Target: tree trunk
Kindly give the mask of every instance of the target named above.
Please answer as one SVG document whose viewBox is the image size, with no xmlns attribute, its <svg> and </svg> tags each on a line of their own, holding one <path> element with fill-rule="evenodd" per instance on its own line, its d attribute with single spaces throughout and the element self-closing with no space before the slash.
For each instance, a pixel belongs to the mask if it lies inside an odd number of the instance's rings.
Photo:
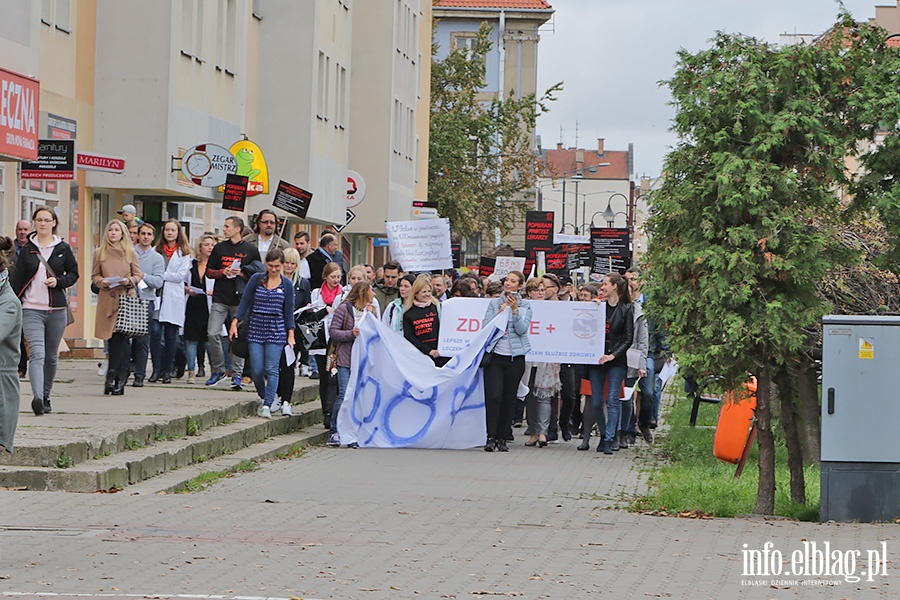
<svg viewBox="0 0 900 600">
<path fill-rule="evenodd" d="M 820 458 L 820 443 L 821 429 L 820 424 L 821 414 L 820 395 L 818 390 L 817 371 L 815 364 L 811 358 L 805 354 L 801 354 L 799 364 L 796 371 L 797 391 L 797 402 L 796 407 L 798 435 L 801 443 L 804 464 L 819 464 Z"/>
<path fill-rule="evenodd" d="M 774 511 L 775 483 L 775 459 L 774 436 L 771 426 L 771 373 L 769 365 L 765 365 L 757 375 L 757 399 L 756 420 L 759 463 L 759 478 L 757 499 L 754 514 L 772 515 Z"/>
<path fill-rule="evenodd" d="M 795 390 L 792 376 L 787 367 L 778 370 L 777 381 L 781 410 L 780 423 L 784 432 L 787 451 L 790 476 L 790 490 L 791 500 L 805 505 L 806 501 L 802 451 L 797 426 L 797 417 L 795 411 Z"/>
</svg>

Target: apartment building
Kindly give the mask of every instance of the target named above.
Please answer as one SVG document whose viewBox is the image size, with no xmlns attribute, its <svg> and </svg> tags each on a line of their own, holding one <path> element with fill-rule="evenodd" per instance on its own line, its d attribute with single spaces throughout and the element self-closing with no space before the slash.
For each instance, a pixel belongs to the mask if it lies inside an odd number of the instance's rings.
<svg viewBox="0 0 900 600">
<path fill-rule="evenodd" d="M 40 0 L 19 0 L 2 5 L 0 23 L 0 80 L 33 100 L 34 122 L 21 131 L 0 120 L 0 229 L 11 236 L 17 220 L 30 217 L 34 206 L 45 203 L 58 210 L 61 234 L 75 247 L 83 275 L 89 273 L 93 253 L 106 222 L 125 204 L 135 204 L 141 217 L 155 225 L 176 217 L 191 235 L 220 230 L 226 216 L 240 213 L 247 221 L 262 208 L 271 206 L 279 180 L 313 193 L 304 219 L 276 210 L 286 220 L 285 237 L 300 229 L 309 230 L 314 242 L 326 229 L 346 223 L 348 176 L 352 161 L 369 174 L 372 194 L 365 199 L 358 221 L 376 224 L 344 239 L 345 261 L 373 260 L 373 237 L 384 234 L 383 221 L 396 213 L 390 203 L 409 204 L 412 197 L 426 197 L 428 76 L 430 57 L 430 8 L 417 0 Z M 265 160 L 268 181 L 254 182 L 243 213 L 223 211 L 221 190 L 198 184 L 182 172 L 182 158 L 190 149 L 203 144 L 228 147 L 244 138 L 256 143 Z M 80 162 L 72 179 L 27 179 L 19 176 L 21 161 L 34 159 L 39 139 L 74 139 Z M 76 320 L 65 335 L 73 348 L 98 349 L 102 343 L 94 338 L 89 277 L 84 276 L 72 291 Z M 402 139 L 395 134 L 394 100 L 413 112 L 401 111 Z M 364 96 L 362 102 L 352 103 L 354 84 Z M 354 73 L 356 57 L 365 73 Z M 352 143 L 361 150 L 351 156 Z M 357 9 L 370 21 L 358 19 Z"/>
</svg>

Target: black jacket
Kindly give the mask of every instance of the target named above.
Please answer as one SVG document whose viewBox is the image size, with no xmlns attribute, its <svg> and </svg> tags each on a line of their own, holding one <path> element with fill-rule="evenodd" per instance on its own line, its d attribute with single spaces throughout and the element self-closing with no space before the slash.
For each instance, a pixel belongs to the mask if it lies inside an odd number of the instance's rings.
<svg viewBox="0 0 900 600">
<path fill-rule="evenodd" d="M 64 241 L 60 241 L 54 248 L 50 257 L 47 261 L 57 278 L 57 285 L 53 288 L 47 288 L 50 293 L 50 306 L 54 308 L 66 307 L 66 289 L 75 284 L 79 277 L 78 266 L 74 255 L 69 245 Z M 40 251 L 30 236 L 28 244 L 21 249 L 18 255 L 15 269 L 11 274 L 11 283 L 14 291 L 21 300 L 24 292 L 36 275 L 41 262 L 39 257 Z"/>
<path fill-rule="evenodd" d="M 326 255 L 324 250 L 317 249 L 307 256 L 307 261 L 310 271 L 310 277 L 309 281 L 311 289 L 317 289 L 322 286 L 323 280 L 322 273 L 325 265 L 333 260 L 329 255 Z"/>
<path fill-rule="evenodd" d="M 629 303 L 624 303 L 620 301 L 607 316 L 609 327 L 606 340 L 606 353 L 613 354 L 616 358 L 606 365 L 611 366 L 627 367 L 626 353 L 633 343 L 634 331 L 633 306 Z M 606 310 L 610 310 L 609 304 Z"/>
</svg>

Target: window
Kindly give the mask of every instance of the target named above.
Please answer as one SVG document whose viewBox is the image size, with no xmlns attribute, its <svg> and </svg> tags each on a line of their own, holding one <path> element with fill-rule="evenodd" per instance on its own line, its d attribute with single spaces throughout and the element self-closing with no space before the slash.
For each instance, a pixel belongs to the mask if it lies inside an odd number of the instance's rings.
<svg viewBox="0 0 900 600">
<path fill-rule="evenodd" d="M 64 33 L 71 33 L 71 0 L 42 0 L 41 9 L 41 23 L 48 26 L 53 27 Z"/>
<path fill-rule="evenodd" d="M 235 72 L 235 54 L 236 40 L 237 0 L 219 0 L 217 8 L 217 44 L 216 69 L 232 76 Z"/>
<path fill-rule="evenodd" d="M 203 31 L 203 2 L 200 0 L 182 0 L 181 39 L 181 54 L 189 57 L 193 57 L 196 61 L 203 62 L 202 55 Z"/>
<path fill-rule="evenodd" d="M 347 70 L 338 64 L 337 81 L 338 79 L 337 100 L 337 110 L 335 127 L 342 129 L 345 127 L 347 94 L 346 85 L 346 76 Z"/>
<path fill-rule="evenodd" d="M 317 117 L 320 119 L 326 119 L 327 93 L 326 81 L 327 59 L 326 55 L 320 51 L 318 55 L 317 80 Z"/>
<path fill-rule="evenodd" d="M 477 39 L 476 35 L 471 33 L 457 33 L 451 35 L 452 47 L 456 49 L 465 50 L 467 58 L 471 59 L 474 52 Z"/>
</svg>

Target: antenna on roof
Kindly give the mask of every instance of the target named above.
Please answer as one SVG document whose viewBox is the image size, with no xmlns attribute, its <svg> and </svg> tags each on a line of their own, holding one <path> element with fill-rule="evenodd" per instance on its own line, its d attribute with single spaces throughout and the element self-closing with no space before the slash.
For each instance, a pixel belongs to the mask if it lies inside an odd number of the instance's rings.
<svg viewBox="0 0 900 600">
<path fill-rule="evenodd" d="M 576 119 L 575 128 L 575 143 L 574 145 L 577 150 L 578 147 L 578 137 L 579 127 L 579 123 Z"/>
</svg>

